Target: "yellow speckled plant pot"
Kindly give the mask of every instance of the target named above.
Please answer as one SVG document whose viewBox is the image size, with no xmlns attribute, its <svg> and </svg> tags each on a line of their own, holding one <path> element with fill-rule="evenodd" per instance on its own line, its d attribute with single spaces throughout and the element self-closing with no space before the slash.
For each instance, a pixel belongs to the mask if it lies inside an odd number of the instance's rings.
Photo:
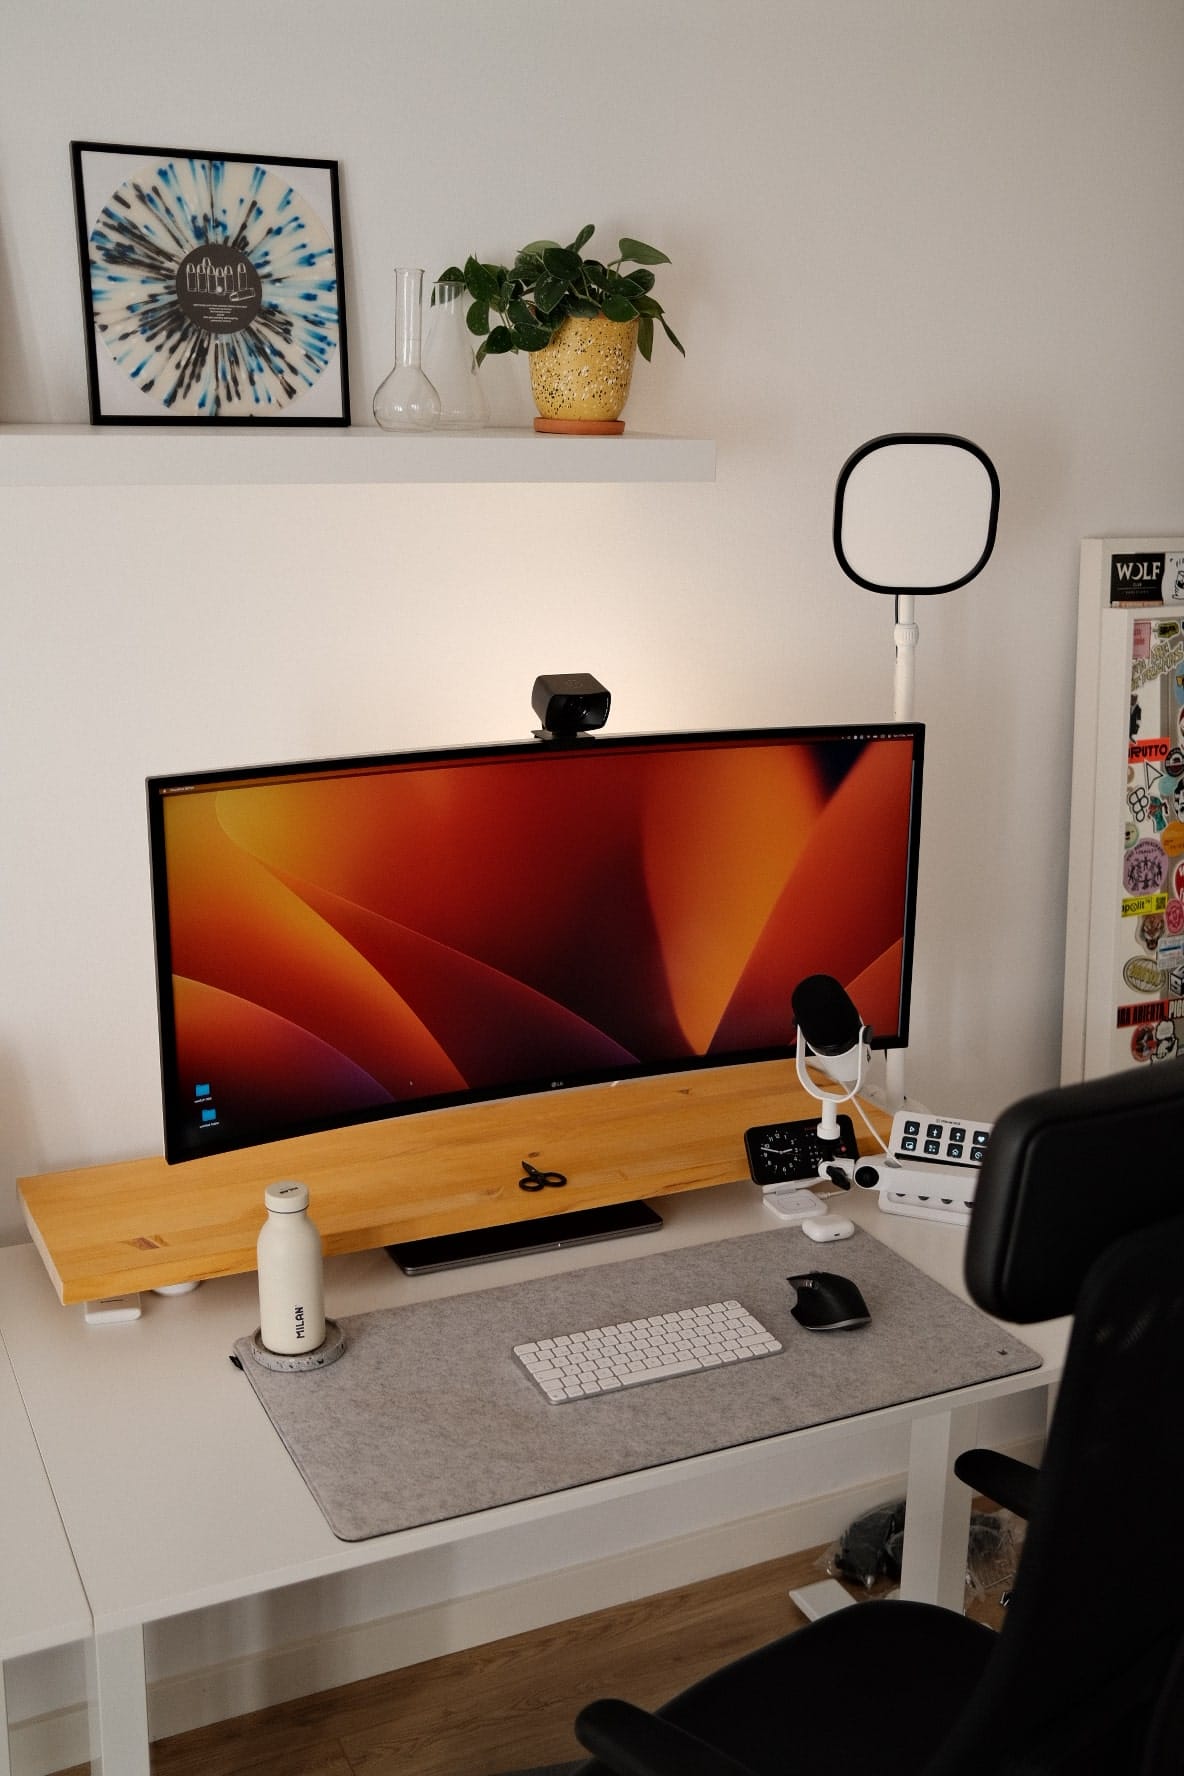
<svg viewBox="0 0 1184 1776">
<path fill-rule="evenodd" d="M 612 321 L 601 315 L 593 317 L 567 316 L 545 348 L 530 354 L 531 389 L 543 423 L 536 422 L 537 429 L 623 431 L 619 416 L 628 398 L 637 341 L 638 321 Z"/>
</svg>

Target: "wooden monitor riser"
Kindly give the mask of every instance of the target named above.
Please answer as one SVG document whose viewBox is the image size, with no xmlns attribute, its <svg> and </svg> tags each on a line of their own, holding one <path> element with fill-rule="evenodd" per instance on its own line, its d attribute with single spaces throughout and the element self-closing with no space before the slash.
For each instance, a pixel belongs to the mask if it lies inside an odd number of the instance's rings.
<svg viewBox="0 0 1184 1776">
<path fill-rule="evenodd" d="M 27 1225 L 63 1304 L 254 1270 L 265 1186 L 276 1179 L 297 1178 L 309 1186 L 312 1214 L 327 1254 L 343 1254 L 412 1239 L 726 1183 L 747 1176 L 742 1133 L 754 1124 L 819 1115 L 817 1102 L 802 1091 L 790 1061 L 773 1061 L 580 1088 L 443 1109 L 292 1139 L 172 1166 L 157 1157 L 21 1178 L 17 1184 Z M 517 1188 L 523 1160 L 567 1175 L 568 1187 L 529 1194 Z M 891 1119 L 865 1105 L 875 1126 L 886 1135 Z"/>
</svg>

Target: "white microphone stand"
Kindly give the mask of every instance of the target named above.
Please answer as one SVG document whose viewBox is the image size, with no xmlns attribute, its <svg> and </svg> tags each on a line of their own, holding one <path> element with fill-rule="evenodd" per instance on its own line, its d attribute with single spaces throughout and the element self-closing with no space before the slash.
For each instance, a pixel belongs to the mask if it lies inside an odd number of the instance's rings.
<svg viewBox="0 0 1184 1776">
<path fill-rule="evenodd" d="M 861 1023 L 858 1038 L 853 1050 L 847 1050 L 840 1056 L 824 1057 L 810 1047 L 800 1027 L 797 1033 L 795 1064 L 798 1080 L 804 1090 L 821 1104 L 822 1112 L 817 1132 L 818 1141 L 837 1143 L 840 1139 L 837 1111 L 839 1106 L 850 1101 L 857 1095 L 863 1083 L 867 1051 L 866 1046 L 867 1026 Z M 827 1063 L 828 1059 L 836 1063 L 846 1061 L 853 1051 L 857 1057 L 855 1077 L 848 1089 L 831 1092 L 820 1086 L 806 1069 L 807 1052 L 814 1056 L 817 1063 L 833 1078 Z"/>
</svg>

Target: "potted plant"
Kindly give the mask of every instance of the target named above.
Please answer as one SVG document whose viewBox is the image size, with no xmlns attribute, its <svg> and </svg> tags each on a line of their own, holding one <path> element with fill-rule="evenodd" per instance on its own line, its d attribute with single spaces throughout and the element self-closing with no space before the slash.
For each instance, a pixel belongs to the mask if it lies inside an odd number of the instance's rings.
<svg viewBox="0 0 1184 1776">
<path fill-rule="evenodd" d="M 451 267 L 440 278 L 462 282 L 472 300 L 467 316 L 468 329 L 483 341 L 475 354 L 480 364 L 487 355 L 523 351 L 530 354 L 531 386 L 540 417 L 534 422 L 538 430 L 617 433 L 625 429 L 619 417 L 628 395 L 635 349 L 650 361 L 656 320 L 679 353 L 686 354 L 652 293 L 655 279 L 651 266 L 670 263 L 666 254 L 634 238 L 620 238 L 617 257 L 607 262 L 582 254 L 595 229 L 587 224 L 567 247 L 550 240 L 534 240 L 521 249 L 509 267 L 468 258 L 463 268 Z"/>
</svg>

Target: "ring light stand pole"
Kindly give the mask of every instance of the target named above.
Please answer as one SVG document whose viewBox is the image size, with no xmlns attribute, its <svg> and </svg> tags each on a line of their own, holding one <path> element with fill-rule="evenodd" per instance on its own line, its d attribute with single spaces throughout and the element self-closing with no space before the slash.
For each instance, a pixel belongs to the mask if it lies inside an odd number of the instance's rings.
<svg viewBox="0 0 1184 1776">
<path fill-rule="evenodd" d="M 898 433 L 875 438 L 855 451 L 842 468 L 836 488 L 833 539 L 836 556 L 844 572 L 861 587 L 895 597 L 893 719 L 898 722 L 914 721 L 915 659 L 920 630 L 915 618 L 915 596 L 947 593 L 968 583 L 983 569 L 995 546 L 1000 484 L 992 462 L 976 444 L 948 434 Z M 886 1054 L 886 1091 L 893 1108 L 904 1103 L 904 1049 L 895 1047 Z"/>
<path fill-rule="evenodd" d="M 915 607 L 914 594 L 903 593 L 896 596 L 894 633 L 895 657 L 893 720 L 897 722 L 911 722 L 914 718 L 915 665 L 920 631 L 914 616 Z"/>
<path fill-rule="evenodd" d="M 920 634 L 919 624 L 915 621 L 915 599 L 913 593 L 901 593 L 896 595 L 894 634 L 895 656 L 893 710 L 893 720 L 900 723 L 911 722 L 914 718 L 916 652 Z M 885 1051 L 885 1092 L 891 1107 L 903 1107 L 906 1096 L 904 1072 L 905 1048 L 899 1047 Z"/>
</svg>

